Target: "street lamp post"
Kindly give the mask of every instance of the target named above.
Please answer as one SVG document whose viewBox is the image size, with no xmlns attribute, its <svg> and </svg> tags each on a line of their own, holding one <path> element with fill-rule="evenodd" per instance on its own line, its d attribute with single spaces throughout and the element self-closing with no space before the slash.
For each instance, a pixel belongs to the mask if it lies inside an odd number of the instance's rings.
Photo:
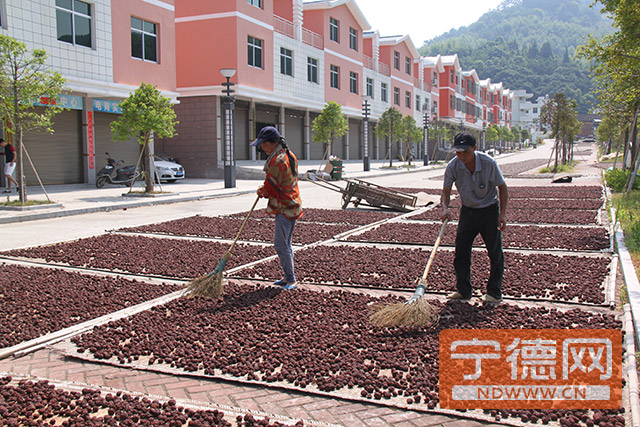
<svg viewBox="0 0 640 427">
<path fill-rule="evenodd" d="M 363 166 L 363 171 L 370 171 L 369 148 L 369 125 L 370 105 L 366 97 L 363 104 Z"/>
<path fill-rule="evenodd" d="M 235 85 L 230 79 L 236 74 L 236 69 L 228 68 L 223 68 L 219 70 L 226 79 L 226 82 L 222 83 L 224 87 L 223 92 L 225 95 L 223 98 L 223 108 L 224 112 L 223 121 L 224 147 L 224 180 L 225 188 L 235 188 L 236 184 L 236 178 L 235 161 L 233 149 L 234 145 L 234 120 L 233 120 L 235 105 L 235 99 L 231 94 L 236 92 L 230 88 Z"/>
<path fill-rule="evenodd" d="M 483 152 L 486 151 L 486 122 L 483 122 L 482 133 L 482 150 Z"/>
<path fill-rule="evenodd" d="M 428 143 L 429 121 L 429 116 L 428 112 L 424 114 L 423 123 L 424 128 L 423 151 L 423 156 L 424 166 L 427 166 L 429 164 L 428 151 Z"/>
</svg>

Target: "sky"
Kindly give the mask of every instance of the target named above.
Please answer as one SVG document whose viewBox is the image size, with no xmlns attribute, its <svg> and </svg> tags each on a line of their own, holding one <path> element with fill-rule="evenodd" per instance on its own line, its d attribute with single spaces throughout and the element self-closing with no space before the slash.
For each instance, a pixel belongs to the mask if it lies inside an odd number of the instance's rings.
<svg viewBox="0 0 640 427">
<path fill-rule="evenodd" d="M 408 34 L 416 48 L 420 48 L 426 40 L 436 37 L 452 29 L 470 25 L 476 21 L 485 13 L 497 7 L 504 0 L 356 0 L 356 3 L 371 26 L 371 30 L 378 30 L 381 36 L 402 35 Z"/>
</svg>

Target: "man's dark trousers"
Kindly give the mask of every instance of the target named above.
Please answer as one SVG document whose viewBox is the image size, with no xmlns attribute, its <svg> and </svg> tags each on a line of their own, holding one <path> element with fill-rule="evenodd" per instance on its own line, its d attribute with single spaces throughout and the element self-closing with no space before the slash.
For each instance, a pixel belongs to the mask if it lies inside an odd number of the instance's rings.
<svg viewBox="0 0 640 427">
<path fill-rule="evenodd" d="M 461 207 L 455 246 L 454 266 L 457 280 L 457 291 L 466 298 L 472 297 L 471 274 L 471 258 L 473 241 L 479 233 L 482 237 L 486 245 L 491 266 L 489 279 L 487 285 L 487 294 L 498 299 L 503 298 L 501 289 L 504 269 L 504 257 L 502 247 L 502 233 L 498 229 L 499 205 L 497 203 L 485 208 L 475 208 Z"/>
</svg>

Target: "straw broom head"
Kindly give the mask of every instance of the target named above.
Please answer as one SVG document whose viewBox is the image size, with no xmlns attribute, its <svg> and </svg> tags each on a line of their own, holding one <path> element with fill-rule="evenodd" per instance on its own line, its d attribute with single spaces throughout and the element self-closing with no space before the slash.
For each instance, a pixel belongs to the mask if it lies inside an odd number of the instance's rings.
<svg viewBox="0 0 640 427">
<path fill-rule="evenodd" d="M 215 270 L 211 273 L 197 278 L 190 282 L 187 288 L 186 295 L 190 297 L 217 298 L 221 297 L 224 293 L 224 289 L 225 281 L 223 275 L 224 266 L 226 262 L 231 256 L 231 252 L 226 252 Z"/>
<path fill-rule="evenodd" d="M 427 327 L 431 328 L 437 324 L 439 320 L 439 315 L 435 307 L 424 298 L 420 298 L 403 303 L 380 305 L 374 308 L 374 313 L 369 317 L 372 324 L 378 327 L 383 328 L 402 326 L 413 328 Z"/>
</svg>

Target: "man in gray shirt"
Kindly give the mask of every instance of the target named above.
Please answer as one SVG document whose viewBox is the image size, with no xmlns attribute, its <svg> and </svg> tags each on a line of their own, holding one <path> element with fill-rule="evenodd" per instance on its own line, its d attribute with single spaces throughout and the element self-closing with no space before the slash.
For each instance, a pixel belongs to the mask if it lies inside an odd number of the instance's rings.
<svg viewBox="0 0 640 427">
<path fill-rule="evenodd" d="M 441 219 L 452 219 L 449 208 L 452 185 L 455 182 L 462 205 L 460 212 L 456 238 L 454 263 L 457 291 L 449 295 L 449 299 L 466 301 L 472 297 L 471 274 L 471 258 L 473 241 L 478 234 L 482 236 L 487 249 L 491 267 L 486 294 L 482 299 L 486 303 L 496 304 L 502 302 L 502 282 L 504 267 L 504 259 L 502 245 L 502 232 L 506 225 L 506 212 L 508 200 L 507 186 L 495 160 L 483 153 L 476 151 L 476 138 L 466 131 L 455 135 L 453 149 L 457 156 L 447 164 L 445 174 L 441 201 L 443 209 Z"/>
</svg>

